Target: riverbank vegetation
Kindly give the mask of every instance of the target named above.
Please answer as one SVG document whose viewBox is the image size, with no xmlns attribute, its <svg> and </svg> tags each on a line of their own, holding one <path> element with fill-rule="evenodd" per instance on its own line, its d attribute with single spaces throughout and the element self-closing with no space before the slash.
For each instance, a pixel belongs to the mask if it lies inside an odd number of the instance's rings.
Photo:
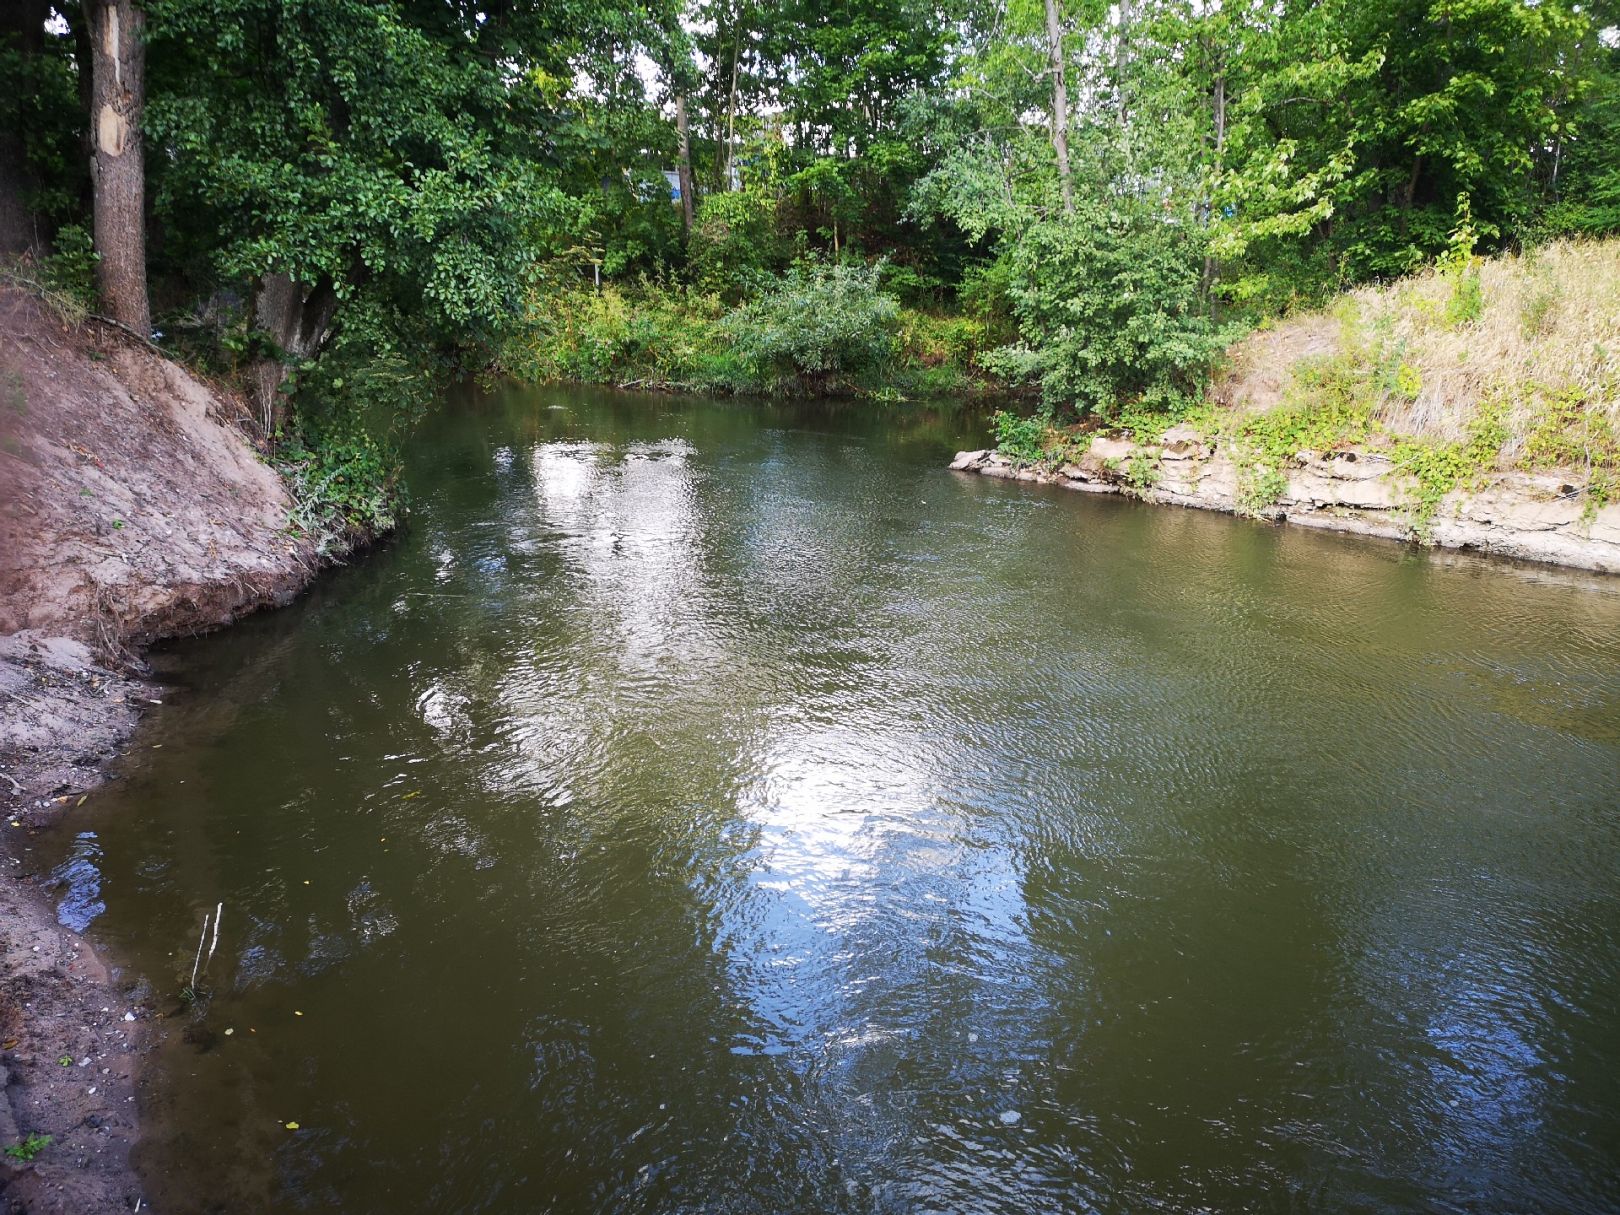
<svg viewBox="0 0 1620 1215">
<path fill-rule="evenodd" d="M 1172 424 L 1182 424 L 1209 447 L 1226 447 L 1238 468 L 1240 510 L 1259 515 L 1281 498 L 1290 475 L 1323 454 L 1354 449 L 1381 455 L 1406 498 L 1414 537 L 1425 539 L 1441 501 L 1454 490 L 1481 487 L 1499 473 L 1556 469 L 1567 481 L 1560 496 L 1579 499 L 1586 520 L 1614 500 L 1620 485 L 1620 400 L 1613 342 L 1620 331 L 1620 241 L 1564 239 L 1487 260 L 1453 253 L 1428 270 L 1385 285 L 1367 285 L 1342 294 L 1330 307 L 1263 324 L 1232 348 L 1207 397 L 1180 412 L 1127 409 L 1107 423 L 1095 417 L 1072 421 L 998 414 L 996 446 L 1019 464 L 1055 469 L 1080 457 L 1101 427 L 1152 447 Z M 1130 483 L 1151 488 L 1158 469 L 1130 469 Z"/>
<path fill-rule="evenodd" d="M 1161 426 L 1201 409 L 1234 341 L 1331 305 L 1343 338 L 1331 357 L 1308 362 L 1277 421 L 1244 421 L 1258 447 L 1296 423 L 1317 438 L 1321 412 L 1424 441 L 1464 443 L 1484 400 L 1501 401 L 1502 459 L 1586 458 L 1597 476 L 1613 397 L 1604 338 L 1558 318 L 1605 316 L 1593 267 L 1613 259 L 1608 246 L 1556 243 L 1620 228 L 1620 44 L 1610 7 L 1562 0 L 1424 0 L 1198 3 L 1193 0 L 887 0 L 430 3 L 420 0 L 22 0 L 2 18 L 0 65 L 20 85 L 0 99 L 0 241 L 17 275 L 117 321 L 246 391 L 265 435 L 326 511 L 371 528 L 389 520 L 390 451 L 450 378 L 483 372 L 708 391 L 905 396 L 999 385 L 1028 401 L 998 423 L 1004 443 L 1027 448 L 1074 425 Z M 1510 332 L 1535 356 L 1518 377 L 1488 374 Z"/>
<path fill-rule="evenodd" d="M 723 295 L 691 286 L 643 281 L 624 288 L 611 284 L 597 288 L 566 280 L 534 291 L 526 323 L 501 348 L 501 368 L 507 372 L 537 382 L 554 380 L 719 393 L 823 395 L 852 393 L 883 398 L 979 390 L 993 382 L 977 362 L 993 343 L 994 328 L 982 319 L 903 306 L 884 286 L 885 263 L 825 262 L 791 267 L 744 301 L 728 306 Z"/>
</svg>

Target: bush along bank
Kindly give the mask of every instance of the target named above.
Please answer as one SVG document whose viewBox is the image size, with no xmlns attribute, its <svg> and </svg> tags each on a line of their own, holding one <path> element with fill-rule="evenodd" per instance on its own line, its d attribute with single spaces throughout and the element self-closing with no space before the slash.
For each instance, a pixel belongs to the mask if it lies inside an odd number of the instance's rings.
<svg viewBox="0 0 1620 1215">
<path fill-rule="evenodd" d="M 1464 247 L 1429 271 L 1392 285 L 1349 293 L 1328 311 L 1306 314 L 1257 332 L 1235 345 L 1207 400 L 1172 410 L 1139 410 L 1062 426 L 1049 417 L 996 416 L 995 448 L 959 454 L 951 467 L 1439 546 L 1471 549 L 1610 572 L 1620 571 L 1620 379 L 1604 341 L 1620 324 L 1620 242 L 1558 242 L 1537 252 L 1481 262 Z"/>
<path fill-rule="evenodd" d="M 995 390 L 1000 383 L 979 365 L 980 356 L 995 344 L 995 324 L 975 317 L 946 315 L 904 306 L 882 287 L 883 264 L 810 262 L 764 280 L 748 300 L 728 305 L 721 294 L 693 286 L 674 286 L 652 281 L 595 287 L 570 271 L 544 276 L 530 298 L 525 325 L 500 349 L 499 369 L 527 382 L 578 382 L 646 389 L 756 395 L 852 395 L 888 399 Z"/>
</svg>

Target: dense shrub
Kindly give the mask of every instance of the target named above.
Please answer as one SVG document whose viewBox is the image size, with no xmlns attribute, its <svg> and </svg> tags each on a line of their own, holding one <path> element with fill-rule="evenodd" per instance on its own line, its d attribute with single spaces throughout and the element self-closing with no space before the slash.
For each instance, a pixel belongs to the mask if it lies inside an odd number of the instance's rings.
<svg viewBox="0 0 1620 1215">
<path fill-rule="evenodd" d="M 688 243 L 688 266 L 693 282 L 703 291 L 722 295 L 732 303 L 769 280 L 784 266 L 789 250 L 779 231 L 777 201 L 774 195 L 756 187 L 744 190 L 709 194 L 700 201 Z"/>
<path fill-rule="evenodd" d="M 727 317 L 725 329 L 743 362 L 762 385 L 774 387 L 791 380 L 813 391 L 825 391 L 836 383 L 879 377 L 894 363 L 898 351 L 899 303 L 879 287 L 881 266 L 836 265 L 794 269 L 752 303 Z"/>
<path fill-rule="evenodd" d="M 1044 444 L 1049 428 L 1049 419 L 1045 417 L 1023 417 L 1002 409 L 994 414 L 992 421 L 997 450 L 1020 464 L 1031 464 L 1041 460 Z"/>
<path fill-rule="evenodd" d="M 1039 378 L 1047 404 L 1110 414 L 1129 402 L 1168 407 L 1198 395 L 1230 337 L 1211 320 L 1200 292 L 1201 249 L 1192 234 L 1163 216 L 1090 206 L 1075 216 L 1035 224 L 1017 248 L 1009 289 L 1026 346 L 1002 352 L 996 367 Z"/>
<path fill-rule="evenodd" d="M 983 375 L 975 371 L 975 358 L 991 342 L 992 326 L 976 318 L 945 316 L 904 308 L 878 287 L 879 267 L 806 266 L 768 282 L 755 302 L 729 310 L 718 294 L 646 280 L 625 288 L 610 284 L 597 289 L 575 275 L 552 275 L 531 296 L 526 323 L 501 348 L 498 369 L 530 382 L 567 381 L 711 392 L 758 393 L 834 392 L 893 397 L 969 391 L 985 386 Z"/>
<path fill-rule="evenodd" d="M 501 369 L 531 382 L 568 381 L 713 391 L 741 391 L 753 386 L 720 326 L 726 308 L 716 294 L 643 282 L 628 289 L 609 284 L 598 290 L 576 282 L 565 285 L 554 283 L 530 299 L 528 325 L 502 348 Z"/>
</svg>

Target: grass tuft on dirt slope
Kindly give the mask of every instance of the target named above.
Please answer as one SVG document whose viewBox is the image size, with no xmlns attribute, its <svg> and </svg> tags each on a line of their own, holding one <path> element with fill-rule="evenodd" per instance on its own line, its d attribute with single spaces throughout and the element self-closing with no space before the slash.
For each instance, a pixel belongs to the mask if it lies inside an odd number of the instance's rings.
<svg viewBox="0 0 1620 1215">
<path fill-rule="evenodd" d="M 1620 241 L 1566 241 L 1518 254 L 1486 259 L 1457 254 L 1410 278 L 1348 292 L 1330 310 L 1301 315 L 1251 335 L 1232 349 L 1230 369 L 1215 390 L 1221 429 L 1247 431 L 1256 440 L 1279 431 L 1321 447 L 1337 441 L 1467 450 L 1480 472 L 1515 468 L 1569 471 L 1585 484 L 1606 485 L 1620 473 Z"/>
</svg>

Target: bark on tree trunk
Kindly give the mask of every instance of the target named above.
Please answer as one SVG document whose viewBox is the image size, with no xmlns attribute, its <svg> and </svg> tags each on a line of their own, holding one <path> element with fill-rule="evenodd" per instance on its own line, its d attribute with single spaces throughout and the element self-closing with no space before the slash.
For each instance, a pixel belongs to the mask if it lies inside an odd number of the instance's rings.
<svg viewBox="0 0 1620 1215">
<path fill-rule="evenodd" d="M 1057 0 L 1044 0 L 1052 85 L 1051 140 L 1056 159 L 1062 200 L 1065 214 L 1074 214 L 1074 204 L 1068 141 L 1069 122 L 1061 23 Z"/>
<path fill-rule="evenodd" d="M 1115 64 L 1117 117 L 1122 133 L 1129 125 L 1129 112 L 1125 83 L 1129 56 L 1129 32 L 1132 19 L 1131 0 L 1119 0 L 1119 22 Z"/>
<path fill-rule="evenodd" d="M 1223 70 L 1216 78 L 1212 101 L 1215 147 L 1214 169 L 1217 181 L 1223 170 L 1227 114 L 1226 78 Z M 1219 261 L 1211 254 L 1206 254 L 1202 278 L 1201 291 L 1209 305 L 1212 317 L 1214 313 L 1214 302 L 1211 292 L 1219 273 Z M 1207 202 L 1209 210 L 1208 221 L 1211 226 L 1216 222 L 1214 197 Z"/>
<path fill-rule="evenodd" d="M 690 143 L 686 98 L 684 94 L 676 95 L 675 106 L 678 141 L 678 176 L 684 226 L 690 230 L 694 217 L 693 179 L 691 164 Z"/>
<path fill-rule="evenodd" d="M 1410 214 L 1415 202 L 1416 192 L 1424 164 L 1423 154 L 1417 154 L 1415 158 L 1409 175 L 1402 192 L 1400 210 L 1398 214 L 1398 231 L 1404 237 L 1407 233 Z"/>
<path fill-rule="evenodd" d="M 113 318 L 144 336 L 151 331 L 146 279 L 144 216 L 144 166 L 141 121 L 144 102 L 144 12 L 131 0 L 90 0 L 86 5 L 92 48 L 92 173 L 94 192 L 94 244 L 99 256 L 97 278 L 104 305 Z"/>
<path fill-rule="evenodd" d="M 738 54 L 740 48 L 740 44 L 734 47 L 734 53 L 728 99 L 726 144 L 724 168 L 721 188 L 722 192 L 729 192 L 733 188 L 735 144 L 734 137 L 737 94 Z"/>
<path fill-rule="evenodd" d="M 258 281 L 254 303 L 254 323 L 271 338 L 277 349 L 277 355 L 256 361 L 251 372 L 252 390 L 266 436 L 275 435 L 285 418 L 285 398 L 280 390 L 289 373 L 289 363 L 313 358 L 320 350 L 328 335 L 338 299 L 333 282 L 325 277 L 312 286 L 300 284 L 284 273 L 264 276 Z"/>
</svg>

